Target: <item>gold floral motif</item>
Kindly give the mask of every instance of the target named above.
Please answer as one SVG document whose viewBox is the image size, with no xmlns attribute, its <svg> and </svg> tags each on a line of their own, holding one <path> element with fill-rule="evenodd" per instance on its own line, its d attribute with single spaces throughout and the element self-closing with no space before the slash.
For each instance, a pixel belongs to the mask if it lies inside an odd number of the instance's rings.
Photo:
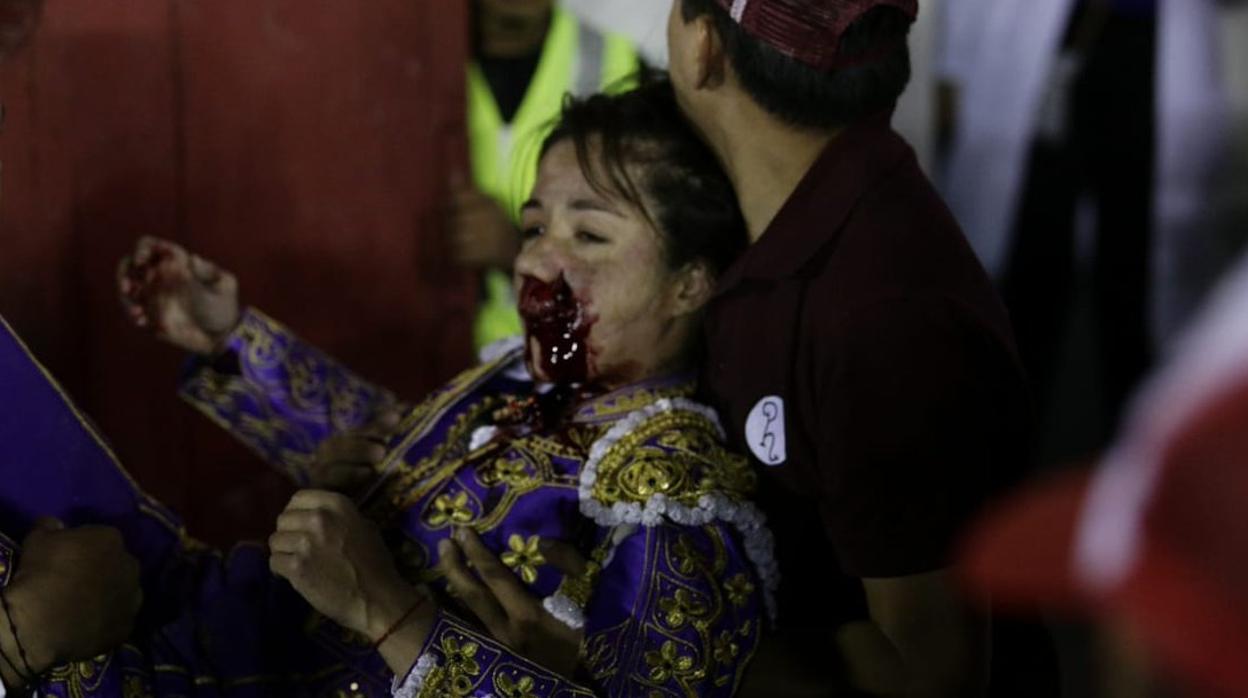
<svg viewBox="0 0 1248 698">
<path fill-rule="evenodd" d="M 495 459 L 490 465 L 483 467 L 479 472 L 482 483 L 491 487 L 503 483 L 515 487 L 522 487 L 530 484 L 535 479 L 530 475 L 527 465 L 523 459 L 518 457 L 514 453 Z"/>
<path fill-rule="evenodd" d="M 506 698 L 536 698 L 535 689 L 535 682 L 532 677 L 522 675 L 517 682 L 508 674 L 500 671 L 495 675 L 494 684 L 500 694 Z"/>
<path fill-rule="evenodd" d="M 668 681 L 671 677 L 686 674 L 692 669 L 694 662 L 692 658 L 680 654 L 675 642 L 669 640 L 664 643 L 659 651 L 649 651 L 645 653 L 645 660 L 650 669 L 649 679 L 660 683 Z"/>
<path fill-rule="evenodd" d="M 280 359 L 280 353 L 278 347 L 278 338 L 289 336 L 289 332 L 273 319 L 253 309 L 247 313 L 244 323 L 240 328 L 239 335 L 246 347 L 248 362 L 260 366 L 270 367 L 276 364 Z"/>
<path fill-rule="evenodd" d="M 663 619 L 666 624 L 675 631 L 685 626 L 691 619 L 704 617 L 708 610 L 706 605 L 694 597 L 693 593 L 685 589 L 678 589 L 672 597 L 660 599 L 659 604 L 659 610 L 664 614 Z"/>
<path fill-rule="evenodd" d="M 441 648 L 446 661 L 447 670 L 454 676 L 474 677 L 480 673 L 481 669 L 475 658 L 480 646 L 473 642 L 464 642 L 462 646 L 454 637 L 444 636 L 441 643 Z"/>
<path fill-rule="evenodd" d="M 526 584 L 534 584 L 538 579 L 538 570 L 536 569 L 547 562 L 540 550 L 540 538 L 536 535 L 530 536 L 527 541 L 518 534 L 511 534 L 508 543 L 509 550 L 504 552 L 500 557 L 503 563 L 514 570 Z"/>
<path fill-rule="evenodd" d="M 725 582 L 724 587 L 730 601 L 738 608 L 743 607 L 747 604 L 755 589 L 754 585 L 745 573 L 739 573 Z"/>
<path fill-rule="evenodd" d="M 724 631 L 714 640 L 712 655 L 717 663 L 723 665 L 727 665 L 736 659 L 739 653 L 739 646 L 733 640 L 734 634 L 730 631 Z"/>
<path fill-rule="evenodd" d="M 566 427 L 561 434 L 562 439 L 577 453 L 579 459 L 583 460 L 592 448 L 594 442 L 603 434 L 604 426 L 572 424 Z"/>
<path fill-rule="evenodd" d="M 686 459 L 676 458 L 664 453 L 655 453 L 643 457 L 639 457 L 620 472 L 619 483 L 626 496 L 638 500 L 644 500 L 656 494 L 670 495 L 686 489 L 685 479 L 694 470 Z"/>
<path fill-rule="evenodd" d="M 603 504 L 610 505 L 620 502 L 643 503 L 655 494 L 660 493 L 685 506 L 696 507 L 703 495 L 715 493 L 744 500 L 753 492 L 755 477 L 746 460 L 726 450 L 719 440 L 714 425 L 704 416 L 688 410 L 677 410 L 662 413 L 648 419 L 609 448 L 599 464 L 592 495 Z"/>
<path fill-rule="evenodd" d="M 697 550 L 689 536 L 681 534 L 674 545 L 672 552 L 672 565 L 675 570 L 686 577 L 691 577 L 700 569 L 705 569 L 707 562 L 705 557 Z"/>
<path fill-rule="evenodd" d="M 97 688 L 99 682 L 104 676 L 112 657 L 112 654 L 105 654 L 90 660 L 71 663 L 53 669 L 47 675 L 48 682 L 54 685 L 62 685 L 66 690 L 66 695 L 70 698 L 82 698 Z"/>
<path fill-rule="evenodd" d="M 322 378 L 317 373 L 317 364 L 313 358 L 308 356 L 289 358 L 284 365 L 288 378 L 292 402 L 302 408 L 318 408 L 324 397 L 326 388 Z"/>
<path fill-rule="evenodd" d="M 450 676 L 451 686 L 451 691 L 453 696 L 468 696 L 472 693 L 474 682 L 471 678 L 461 674 L 455 674 L 453 671 Z"/>
<path fill-rule="evenodd" d="M 446 494 L 439 495 L 432 504 L 432 510 L 427 517 L 426 522 L 432 527 L 440 527 L 450 523 L 459 524 L 466 524 L 471 522 L 475 517 L 468 504 L 469 494 L 465 491 L 460 491 L 454 495 Z"/>
<path fill-rule="evenodd" d="M 146 682 L 138 676 L 131 675 L 124 678 L 122 690 L 123 698 L 153 698 L 153 694 L 148 687 Z"/>
</svg>

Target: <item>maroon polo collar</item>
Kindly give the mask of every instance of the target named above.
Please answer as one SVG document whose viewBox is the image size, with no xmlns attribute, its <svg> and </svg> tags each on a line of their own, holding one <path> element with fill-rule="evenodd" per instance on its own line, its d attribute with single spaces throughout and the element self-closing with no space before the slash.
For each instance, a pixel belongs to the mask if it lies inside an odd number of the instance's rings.
<svg viewBox="0 0 1248 698">
<path fill-rule="evenodd" d="M 830 142 L 759 239 L 724 273 L 718 285 L 718 292 L 723 293 L 745 279 L 778 280 L 795 275 L 819 249 L 835 240 L 856 203 L 885 175 L 912 151 L 902 138 L 891 130 L 891 112 L 866 118 L 847 128 Z"/>
</svg>

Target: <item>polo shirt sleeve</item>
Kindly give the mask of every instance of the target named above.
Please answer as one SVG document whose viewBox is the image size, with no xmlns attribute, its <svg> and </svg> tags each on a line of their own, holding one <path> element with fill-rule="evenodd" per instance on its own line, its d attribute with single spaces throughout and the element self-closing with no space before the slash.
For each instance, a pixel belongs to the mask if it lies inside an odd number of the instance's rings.
<svg viewBox="0 0 1248 698">
<path fill-rule="evenodd" d="M 965 313 L 951 303 L 937 299 L 903 297 L 871 304 L 852 313 L 827 331 L 817 352 L 823 365 L 816 368 L 817 462 L 822 519 L 845 572 L 861 578 L 897 577 L 933 571 L 947 566 L 950 544 L 980 505 L 988 489 L 992 415 L 989 367 L 982 361 L 983 338 Z"/>
</svg>

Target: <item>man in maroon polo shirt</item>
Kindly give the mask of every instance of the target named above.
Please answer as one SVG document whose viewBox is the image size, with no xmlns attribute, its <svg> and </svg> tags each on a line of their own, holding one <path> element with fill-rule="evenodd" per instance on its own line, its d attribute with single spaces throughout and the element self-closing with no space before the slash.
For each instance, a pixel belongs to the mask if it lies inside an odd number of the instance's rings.
<svg viewBox="0 0 1248 698">
<path fill-rule="evenodd" d="M 916 0 L 675 0 L 669 27 L 671 71 L 683 109 L 715 151 L 734 181 L 753 246 L 724 276 L 707 319 L 708 360 L 704 382 L 730 433 L 763 471 L 761 499 L 776 536 L 782 575 L 779 639 L 758 661 L 761 694 L 780 695 L 837 680 L 870 693 L 958 697 L 979 695 L 987 684 L 987 622 L 965 608 L 947 574 L 951 541 L 992 490 L 1017 475 L 1026 456 L 1030 409 L 1006 314 L 960 230 L 916 163 L 914 153 L 889 126 L 892 110 L 910 75 L 907 35 L 918 10 Z"/>
</svg>

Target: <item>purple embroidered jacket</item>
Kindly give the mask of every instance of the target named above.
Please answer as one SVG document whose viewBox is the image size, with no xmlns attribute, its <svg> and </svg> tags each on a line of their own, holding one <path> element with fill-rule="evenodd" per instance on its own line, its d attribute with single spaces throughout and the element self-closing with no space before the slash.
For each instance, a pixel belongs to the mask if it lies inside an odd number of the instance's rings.
<svg viewBox="0 0 1248 698">
<path fill-rule="evenodd" d="M 146 567 L 175 568 L 179 595 L 157 599 L 182 626 L 159 626 L 163 638 L 186 646 L 159 668 L 149 658 L 159 642 L 135 643 L 132 652 L 149 666 L 132 695 L 321 695 L 345 698 L 386 695 L 415 696 L 730 696 L 756 647 L 776 579 L 770 536 L 749 499 L 755 479 L 745 460 L 725 450 L 714 414 L 688 400 L 692 383 L 677 378 L 635 385 L 578 405 L 570 418 L 552 428 L 518 429 L 506 415 L 511 407 L 540 392 L 527 377 L 517 349 L 462 374 L 408 412 L 360 507 L 379 523 L 402 570 L 412 582 L 442 588 L 435 572 L 437 544 L 456 525 L 471 526 L 558 619 L 585 629 L 580 673 L 569 680 L 528 661 L 492 639 L 448 601 L 415 667 L 395 680 L 366 644 L 313 613 L 286 587 L 259 570 L 263 554 L 245 549 L 232 560 L 194 549 L 182 536 L 174 565 L 144 561 Z M 319 444 L 334 433 L 361 427 L 395 398 L 363 381 L 259 312 L 248 311 L 220 357 L 193 363 L 183 381 L 182 396 L 299 483 L 307 483 L 309 460 Z M 593 579 L 565 579 L 541 557 L 539 542 L 547 538 L 574 542 L 602 568 Z M 213 664 L 196 651 L 197 626 L 207 616 L 259 656 L 216 650 Z M 170 693 L 152 679 L 181 671 L 197 689 Z M 260 693 L 245 693 L 249 679 L 260 683 L 277 676 Z M 114 690 L 72 695 L 120 695 Z M 275 653 L 273 641 L 285 642 L 286 650 Z M 207 557 L 213 564 L 184 562 Z M 71 695 L 51 685 L 53 695 Z"/>
</svg>

